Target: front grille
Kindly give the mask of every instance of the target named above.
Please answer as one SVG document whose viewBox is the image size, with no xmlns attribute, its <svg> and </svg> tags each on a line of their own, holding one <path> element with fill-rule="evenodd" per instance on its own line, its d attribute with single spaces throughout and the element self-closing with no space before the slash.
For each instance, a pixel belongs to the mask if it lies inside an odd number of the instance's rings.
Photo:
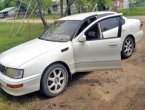
<svg viewBox="0 0 145 110">
<path fill-rule="evenodd" d="M 5 71 L 6 67 L 0 64 L 0 72 L 5 73 Z"/>
</svg>

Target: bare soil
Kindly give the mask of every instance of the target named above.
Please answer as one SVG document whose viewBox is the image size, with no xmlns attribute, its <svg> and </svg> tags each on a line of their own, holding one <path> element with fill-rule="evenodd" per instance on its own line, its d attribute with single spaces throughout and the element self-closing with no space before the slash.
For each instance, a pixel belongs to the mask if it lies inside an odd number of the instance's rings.
<svg viewBox="0 0 145 110">
<path fill-rule="evenodd" d="M 122 61 L 122 70 L 99 71 L 97 71 L 89 73 L 78 73 L 73 76 L 73 80 L 70 83 L 67 89 L 64 93 L 57 97 L 49 99 L 45 98 L 37 98 L 38 100 L 34 103 L 33 107 L 28 108 L 28 109 L 39 110 L 145 110 L 145 38 L 143 38 L 143 40 L 139 42 L 136 47 L 135 51 L 132 56 L 133 57 L 123 60 Z M 145 23 L 143 27 L 144 33 L 145 31 Z"/>
</svg>

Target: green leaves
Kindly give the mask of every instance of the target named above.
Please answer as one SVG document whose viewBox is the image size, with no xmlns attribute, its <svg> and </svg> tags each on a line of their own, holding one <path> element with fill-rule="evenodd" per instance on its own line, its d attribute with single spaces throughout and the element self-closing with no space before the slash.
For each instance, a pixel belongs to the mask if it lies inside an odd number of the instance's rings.
<svg viewBox="0 0 145 110">
<path fill-rule="evenodd" d="M 5 1 L 1 0 L 0 1 L 0 10 L 1 10 L 8 7 L 12 7 L 16 5 L 16 2 L 13 0 L 3 0 Z"/>
<path fill-rule="evenodd" d="M 80 6 L 86 6 L 90 5 L 91 6 L 89 10 L 92 10 L 95 5 L 98 4 L 99 7 L 103 8 L 104 6 L 108 6 L 112 5 L 113 1 L 114 0 L 75 0 L 75 2 L 78 6 L 82 5 Z"/>
</svg>

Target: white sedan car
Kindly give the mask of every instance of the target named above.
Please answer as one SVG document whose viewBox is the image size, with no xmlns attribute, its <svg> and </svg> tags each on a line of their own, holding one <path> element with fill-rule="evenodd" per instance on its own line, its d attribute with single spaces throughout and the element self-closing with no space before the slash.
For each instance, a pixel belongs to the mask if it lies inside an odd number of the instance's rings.
<svg viewBox="0 0 145 110">
<path fill-rule="evenodd" d="M 23 95 L 29 93 L 40 90 L 43 94 L 49 97 L 53 97 L 59 95 L 64 91 L 67 86 L 69 79 L 74 73 L 78 72 L 91 71 L 103 69 L 117 69 L 121 68 L 121 56 L 127 58 L 131 56 L 137 42 L 140 41 L 143 36 L 143 32 L 141 29 L 141 24 L 139 20 L 135 19 L 128 19 L 124 17 L 120 14 L 112 12 L 92 12 L 90 13 L 84 13 L 70 16 L 62 18 L 58 20 L 46 31 L 38 38 L 15 47 L 5 52 L 0 55 L 0 86 L 3 90 L 12 95 L 17 96 Z"/>
</svg>

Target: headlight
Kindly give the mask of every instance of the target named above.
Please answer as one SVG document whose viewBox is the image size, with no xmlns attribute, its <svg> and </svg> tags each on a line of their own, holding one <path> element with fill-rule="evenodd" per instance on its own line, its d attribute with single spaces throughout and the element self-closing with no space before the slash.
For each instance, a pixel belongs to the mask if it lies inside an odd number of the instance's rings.
<svg viewBox="0 0 145 110">
<path fill-rule="evenodd" d="M 5 73 L 8 77 L 16 79 L 20 79 L 23 78 L 24 70 L 19 69 L 7 68 Z"/>
</svg>

